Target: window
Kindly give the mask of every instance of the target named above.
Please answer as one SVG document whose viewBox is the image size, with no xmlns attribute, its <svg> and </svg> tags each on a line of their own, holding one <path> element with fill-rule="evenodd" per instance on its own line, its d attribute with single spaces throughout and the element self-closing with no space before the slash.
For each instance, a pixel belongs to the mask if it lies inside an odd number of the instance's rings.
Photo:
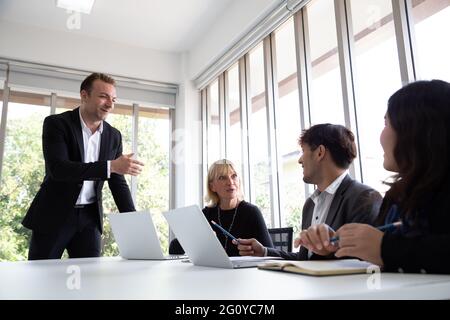
<svg viewBox="0 0 450 320">
<path fill-rule="evenodd" d="M 11 91 L 9 99 L 6 130 L 5 149 L 2 170 L 2 179 L 0 189 L 0 260 L 25 260 L 27 256 L 30 232 L 21 226 L 21 222 L 44 177 L 44 162 L 42 154 L 42 127 L 44 118 L 50 115 L 50 95 L 45 95 L 25 92 Z M 146 165 L 142 174 L 137 177 L 137 199 L 135 204 L 137 209 L 150 209 L 152 213 L 162 241 L 163 248 L 167 250 L 167 241 L 168 227 L 160 212 L 169 210 L 169 143 L 170 133 L 169 125 L 170 115 L 167 109 L 139 107 L 138 156 Z M 128 105 L 116 104 L 113 113 L 108 116 L 107 122 L 122 132 L 123 143 L 123 154 L 132 153 L 132 107 Z M 107 219 L 104 220 L 103 247 L 102 255 L 107 256 L 117 255 L 118 251 Z M 79 99 L 70 97 L 56 97 L 56 113 L 72 110 L 80 105 Z M 106 181 L 103 191 L 104 213 L 118 212 Z M 131 177 L 126 174 L 127 183 L 131 186 Z M 4 91 L 0 91 L 1 97 Z"/>
<path fill-rule="evenodd" d="M 301 227 L 301 213 L 305 197 L 304 185 L 301 175 L 301 168 L 298 163 L 299 153 L 298 139 L 301 133 L 297 73 L 294 27 L 293 19 L 291 18 L 279 28 L 275 32 L 276 54 L 276 64 L 278 87 L 278 97 L 276 114 L 278 126 L 277 125 L 278 139 L 278 151 L 280 154 L 281 163 L 280 182 L 280 190 L 282 211 L 284 218 L 282 225 L 293 226 L 296 232 Z"/>
<path fill-rule="evenodd" d="M 450 1 L 446 0 L 414 0 L 412 13 L 415 32 L 418 59 L 417 63 L 418 67 L 419 78 L 424 79 L 441 79 L 450 82 L 450 65 L 447 58 L 450 56 L 450 42 L 445 34 L 445 30 L 450 30 Z"/>
<path fill-rule="evenodd" d="M 381 182 L 393 174 L 383 169 L 383 151 L 378 139 L 384 126 L 384 116 L 386 112 L 388 98 L 401 87 L 400 73 L 392 12 L 391 0 L 351 0 L 351 7 L 354 37 L 354 68 L 355 72 L 357 115 L 360 144 L 359 154 L 362 160 L 363 182 L 382 192 L 386 192 L 388 187 Z"/>
<path fill-rule="evenodd" d="M 120 131 L 122 136 L 122 142 L 123 154 L 128 154 L 132 153 L 132 107 L 130 106 L 115 104 L 114 110 L 108 116 L 106 120 L 109 124 Z M 102 256 L 114 256 L 119 254 L 118 247 L 114 240 L 109 223 L 109 219 L 104 219 L 104 231 L 102 235 L 103 246 L 102 247 Z M 105 214 L 119 212 L 116 206 L 111 192 L 108 185 L 107 181 L 105 181 L 102 192 L 103 200 L 103 209 Z M 131 187 L 131 175 L 125 175 L 125 178 L 129 187 Z"/>
<path fill-rule="evenodd" d="M 168 254 L 168 237 L 169 235 L 167 222 L 162 215 L 162 212 L 169 210 L 169 201 L 170 195 L 169 182 L 170 160 L 169 162 L 170 144 L 170 119 L 169 110 L 140 106 L 139 111 L 138 134 L 138 158 L 145 163 L 142 173 L 137 178 L 137 185 L 136 206 L 138 210 L 150 209 L 161 243 L 163 250 Z"/>
<path fill-rule="evenodd" d="M 215 142 L 220 140 L 219 119 L 214 123 L 211 119 L 213 101 L 218 115 L 219 109 L 218 97 L 225 93 L 227 155 L 247 161 L 242 166 L 249 169 L 249 200 L 261 208 L 267 224 L 271 228 L 271 221 L 280 221 L 283 226 L 299 227 L 305 195 L 311 186 L 302 183 L 300 167 L 297 162 L 300 154 L 297 140 L 301 132 L 300 101 L 305 101 L 305 125 L 328 123 L 345 125 L 341 70 L 339 58 L 335 8 L 336 0 L 310 0 L 294 17 L 301 23 L 296 31 L 292 16 L 259 44 L 248 51 L 239 61 L 240 66 L 245 65 L 239 76 L 237 61 L 224 73 L 217 77 L 227 81 L 224 87 L 215 79 L 206 90 L 210 96 L 208 102 L 209 121 L 206 125 L 211 140 L 211 132 L 215 132 Z M 348 110 L 350 115 L 355 114 L 354 133 L 359 143 L 359 160 L 361 160 L 362 181 L 383 193 L 389 188 L 383 182 L 389 182 L 393 174 L 383 169 L 383 151 L 379 142 L 389 97 L 402 86 L 400 67 L 406 64 L 399 60 L 392 4 L 393 0 L 345 0 L 346 12 L 350 25 L 341 28 L 350 27 L 351 44 L 344 36 L 343 45 L 351 45 L 350 67 L 345 66 L 346 78 L 353 82 L 355 110 Z M 413 58 L 419 78 L 450 80 L 450 65 L 446 62 L 450 53 L 450 43 L 445 37 L 445 30 L 450 30 L 450 0 L 404 0 L 412 5 L 411 17 L 407 17 L 414 29 L 413 53 L 418 55 Z M 305 68 L 301 69 L 305 96 L 299 96 L 295 39 L 298 31 L 300 46 L 307 51 L 299 53 Z M 268 136 L 273 133 L 276 137 L 276 155 L 278 179 L 271 179 Z M 248 150 L 240 149 L 239 125 L 248 131 Z M 275 86 L 274 106 L 265 104 L 272 99 L 266 99 L 266 85 Z M 278 208 L 271 212 L 276 196 L 280 202 L 280 217 L 270 215 L 278 213 Z M 265 72 L 272 64 L 275 84 L 271 83 Z M 242 106 L 247 113 L 240 113 L 238 97 L 240 93 L 242 101 L 249 101 L 249 105 Z M 220 147 L 209 143 L 207 153 L 219 153 Z M 263 44 L 274 43 L 275 47 L 270 57 Z M 245 79 L 245 92 L 239 92 L 239 79 Z M 269 123 L 268 116 L 274 107 L 275 123 Z M 241 125 L 240 115 L 244 115 L 245 123 Z"/>
<path fill-rule="evenodd" d="M 307 6 L 307 13 L 309 33 L 310 53 L 312 66 L 311 93 L 311 105 L 310 109 L 312 125 L 326 122 L 345 125 L 341 82 L 338 55 L 335 17 L 334 4 L 334 0 L 313 0 Z"/>
<path fill-rule="evenodd" d="M 271 227 L 271 217 L 270 182 L 270 165 L 268 155 L 268 148 L 267 109 L 265 97 L 265 77 L 264 64 L 263 47 L 262 43 L 249 53 L 249 59 L 250 69 L 249 73 L 250 81 L 250 94 L 251 102 L 249 120 L 249 137 L 251 184 L 251 189 L 252 195 L 251 200 L 261 209 L 267 225 Z"/>
<path fill-rule="evenodd" d="M 42 126 L 44 118 L 50 114 L 50 96 L 16 91 L 11 91 L 9 97 L 5 144 L 0 190 L 0 260 L 26 260 L 30 231 L 22 227 L 21 222 L 44 177 L 44 163 L 42 155 Z"/>
<path fill-rule="evenodd" d="M 132 128 L 133 130 L 132 121 L 132 107 L 130 106 L 115 104 L 113 112 L 109 114 L 106 120 L 111 126 L 119 130 L 122 136 L 122 154 L 132 154 Z M 130 186 L 131 176 L 126 175 L 127 182 Z"/>
</svg>

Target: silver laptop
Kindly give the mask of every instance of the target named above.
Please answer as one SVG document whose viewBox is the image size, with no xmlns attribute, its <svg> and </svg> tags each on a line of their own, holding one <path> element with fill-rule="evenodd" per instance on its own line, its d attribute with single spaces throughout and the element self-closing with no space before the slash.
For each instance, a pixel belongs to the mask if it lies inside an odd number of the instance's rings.
<svg viewBox="0 0 450 320">
<path fill-rule="evenodd" d="M 234 268 L 255 267 L 259 264 L 268 259 L 278 259 L 274 257 L 229 257 L 211 227 L 204 215 L 198 206 L 194 205 L 168 211 L 163 214 L 189 258 L 194 265 L 224 268 Z"/>
<path fill-rule="evenodd" d="M 107 216 L 109 219 L 114 237 L 119 248 L 120 254 L 123 258 L 128 259 L 157 260 L 176 259 L 186 258 L 186 256 L 174 255 L 165 256 L 162 251 L 157 233 L 151 215 L 149 211 L 135 211 L 137 212 L 118 213 L 108 214 Z"/>
</svg>

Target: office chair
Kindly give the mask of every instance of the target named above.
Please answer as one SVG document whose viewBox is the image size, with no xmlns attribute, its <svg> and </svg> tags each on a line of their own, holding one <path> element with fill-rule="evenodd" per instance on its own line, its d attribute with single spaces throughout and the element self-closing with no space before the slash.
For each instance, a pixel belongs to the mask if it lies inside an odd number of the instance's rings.
<svg viewBox="0 0 450 320">
<path fill-rule="evenodd" d="M 287 227 L 283 228 L 274 228 L 268 229 L 270 236 L 271 236 L 274 247 L 274 248 L 284 250 L 282 251 L 290 252 L 292 251 L 293 233 L 293 228 L 291 227 Z"/>
</svg>

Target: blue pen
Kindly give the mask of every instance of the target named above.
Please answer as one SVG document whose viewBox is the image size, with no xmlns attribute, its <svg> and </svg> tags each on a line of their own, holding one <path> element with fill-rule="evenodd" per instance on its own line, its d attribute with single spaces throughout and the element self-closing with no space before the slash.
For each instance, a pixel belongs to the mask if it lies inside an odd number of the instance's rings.
<svg viewBox="0 0 450 320">
<path fill-rule="evenodd" d="M 231 239 L 236 241 L 239 245 L 240 244 L 237 238 L 235 237 L 230 233 L 218 224 L 213 220 L 211 220 L 211 223 L 220 230 L 227 236 L 231 238 Z"/>
<path fill-rule="evenodd" d="M 381 231 L 385 231 L 392 228 L 401 226 L 402 224 L 401 220 L 396 222 L 392 223 L 377 227 L 377 229 Z M 330 243 L 333 243 L 339 241 L 339 236 L 335 236 L 330 239 Z"/>
</svg>

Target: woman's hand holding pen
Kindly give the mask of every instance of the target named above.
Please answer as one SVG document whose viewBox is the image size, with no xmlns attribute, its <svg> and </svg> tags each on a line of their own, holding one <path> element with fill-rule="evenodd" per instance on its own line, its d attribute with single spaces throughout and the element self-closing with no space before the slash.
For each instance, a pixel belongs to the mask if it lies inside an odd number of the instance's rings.
<svg viewBox="0 0 450 320">
<path fill-rule="evenodd" d="M 335 255 L 337 258 L 346 256 L 355 257 L 373 263 L 381 267 L 383 266 L 383 261 L 381 257 L 381 245 L 383 236 L 383 232 L 374 227 L 366 224 L 352 223 L 343 226 L 336 232 L 339 237 L 339 247 Z"/>
<path fill-rule="evenodd" d="M 325 224 L 320 224 L 311 226 L 307 229 L 300 232 L 299 237 L 295 239 L 294 244 L 295 248 L 301 245 L 310 250 L 316 254 L 324 256 L 336 252 L 338 249 L 337 245 L 331 243 L 330 240 L 331 237 L 335 236 L 336 232 L 332 228 Z"/>
</svg>

